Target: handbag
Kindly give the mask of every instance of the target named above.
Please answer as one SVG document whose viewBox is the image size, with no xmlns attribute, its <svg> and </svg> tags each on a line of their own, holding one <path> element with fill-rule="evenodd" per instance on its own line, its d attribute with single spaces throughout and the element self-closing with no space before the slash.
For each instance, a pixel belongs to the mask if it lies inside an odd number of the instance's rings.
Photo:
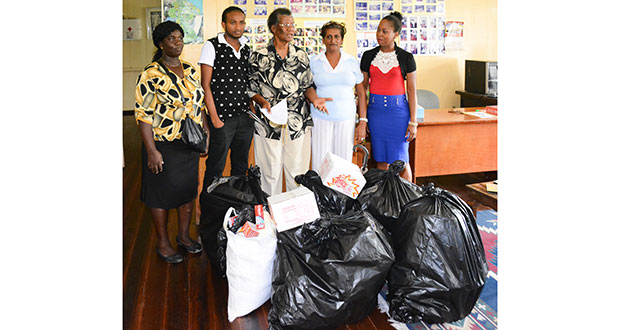
<svg viewBox="0 0 620 330">
<path fill-rule="evenodd" d="M 202 127 L 189 117 L 188 112 L 185 112 L 186 116 L 181 125 L 182 125 L 181 129 L 182 133 L 181 140 L 191 149 L 200 153 L 207 153 L 207 136 Z M 186 100 L 174 77 L 173 78 L 168 68 L 160 60 L 159 63 L 166 73 L 171 79 L 176 87 L 177 91 L 182 98 L 183 105 L 186 110 Z"/>
</svg>

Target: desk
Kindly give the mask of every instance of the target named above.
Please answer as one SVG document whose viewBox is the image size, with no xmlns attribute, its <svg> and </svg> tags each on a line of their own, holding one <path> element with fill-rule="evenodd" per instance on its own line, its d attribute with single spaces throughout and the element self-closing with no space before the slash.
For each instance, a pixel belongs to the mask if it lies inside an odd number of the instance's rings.
<svg viewBox="0 0 620 330">
<path fill-rule="evenodd" d="M 497 98 L 489 95 L 482 94 L 478 94 L 465 91 L 458 91 L 458 90 L 454 92 L 459 95 L 460 95 L 461 99 L 460 106 L 463 107 L 483 107 L 489 105 L 497 105 Z"/>
<path fill-rule="evenodd" d="M 453 109 L 430 109 L 425 111 L 424 120 L 419 122 L 416 139 L 410 144 L 409 153 L 414 183 L 417 177 L 458 174 L 492 171 L 497 171 L 497 118 L 489 119 L 483 119 L 473 116 L 448 112 Z M 477 108 L 457 108 L 453 110 L 471 111 Z"/>
</svg>

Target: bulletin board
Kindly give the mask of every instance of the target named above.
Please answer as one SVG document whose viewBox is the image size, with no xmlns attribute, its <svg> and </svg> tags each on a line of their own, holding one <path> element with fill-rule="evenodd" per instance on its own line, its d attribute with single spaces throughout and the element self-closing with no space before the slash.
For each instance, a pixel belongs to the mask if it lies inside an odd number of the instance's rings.
<svg viewBox="0 0 620 330">
<path fill-rule="evenodd" d="M 399 46 L 412 54 L 420 56 L 432 56 L 445 55 L 445 0 L 355 0 L 355 29 L 357 33 L 357 54 L 359 59 L 365 50 L 377 47 L 376 38 L 372 35 L 377 30 L 380 20 L 394 10 L 401 11 L 403 18 Z"/>
<path fill-rule="evenodd" d="M 377 46 L 375 33 L 381 19 L 396 10 L 403 14 L 403 23 L 401 32 L 398 42 L 399 46 L 417 56 L 440 56 L 445 55 L 446 47 L 446 25 L 445 14 L 447 0 L 230 0 L 230 4 L 240 7 L 246 12 L 246 36 L 250 40 L 249 45 L 254 49 L 265 45 L 272 36 L 267 27 L 267 15 L 276 8 L 283 7 L 289 8 L 295 17 L 296 29 L 294 44 L 306 50 L 309 55 L 317 54 L 325 49 L 320 36 L 320 28 L 325 22 L 332 20 L 343 22 L 352 20 L 354 24 L 347 24 L 347 30 L 355 32 L 356 48 L 355 53 L 360 60 L 363 52 Z M 347 12 L 351 7 L 354 12 Z"/>
<path fill-rule="evenodd" d="M 322 25 L 331 19 L 342 22 L 344 22 L 346 0 L 234 0 L 230 0 L 230 4 L 241 8 L 246 14 L 246 29 L 244 34 L 249 40 L 248 45 L 254 50 L 267 44 L 272 36 L 267 27 L 267 16 L 276 8 L 282 7 L 289 8 L 295 17 L 296 29 L 293 44 L 305 50 L 311 56 L 319 53 L 325 49 L 320 34 L 320 29 Z M 318 12 L 315 11 L 312 6 L 316 7 Z M 343 19 L 333 19 L 340 16 Z"/>
</svg>

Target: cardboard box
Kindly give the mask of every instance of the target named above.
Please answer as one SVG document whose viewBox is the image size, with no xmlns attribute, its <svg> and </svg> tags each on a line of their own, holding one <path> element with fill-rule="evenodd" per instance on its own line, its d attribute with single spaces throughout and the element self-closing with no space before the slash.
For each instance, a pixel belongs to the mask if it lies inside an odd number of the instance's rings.
<svg viewBox="0 0 620 330">
<path fill-rule="evenodd" d="M 357 198 L 362 189 L 365 185 L 366 181 L 359 167 L 353 163 L 342 158 L 330 152 L 327 152 L 322 161 L 321 166 L 318 172 L 322 180 L 323 184 L 350 197 L 354 199 Z"/>
<path fill-rule="evenodd" d="M 288 230 L 299 226 L 305 223 L 314 221 L 320 217 L 320 215 L 314 193 L 303 186 L 291 191 L 275 195 L 267 198 L 273 220 L 276 224 L 276 229 L 280 232 Z"/>
</svg>

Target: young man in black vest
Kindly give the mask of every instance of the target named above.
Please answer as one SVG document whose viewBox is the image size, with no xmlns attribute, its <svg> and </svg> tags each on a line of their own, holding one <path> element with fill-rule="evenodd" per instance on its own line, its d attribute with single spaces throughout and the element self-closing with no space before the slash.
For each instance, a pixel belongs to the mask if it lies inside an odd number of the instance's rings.
<svg viewBox="0 0 620 330">
<path fill-rule="evenodd" d="M 209 115 L 209 126 L 211 131 L 209 155 L 206 161 L 206 167 L 203 187 L 205 191 L 215 177 L 221 176 L 225 166 L 227 154 L 230 148 L 231 168 L 231 176 L 244 175 L 248 167 L 248 155 L 254 129 L 253 121 L 246 113 L 250 106 L 250 100 L 247 93 L 248 87 L 248 59 L 250 50 L 246 43 L 248 39 L 242 35 L 246 26 L 244 13 L 239 7 L 229 6 L 222 14 L 222 26 L 225 32 L 221 33 L 205 42 L 199 62 L 201 69 L 201 83 L 205 91 L 205 101 Z"/>
</svg>

